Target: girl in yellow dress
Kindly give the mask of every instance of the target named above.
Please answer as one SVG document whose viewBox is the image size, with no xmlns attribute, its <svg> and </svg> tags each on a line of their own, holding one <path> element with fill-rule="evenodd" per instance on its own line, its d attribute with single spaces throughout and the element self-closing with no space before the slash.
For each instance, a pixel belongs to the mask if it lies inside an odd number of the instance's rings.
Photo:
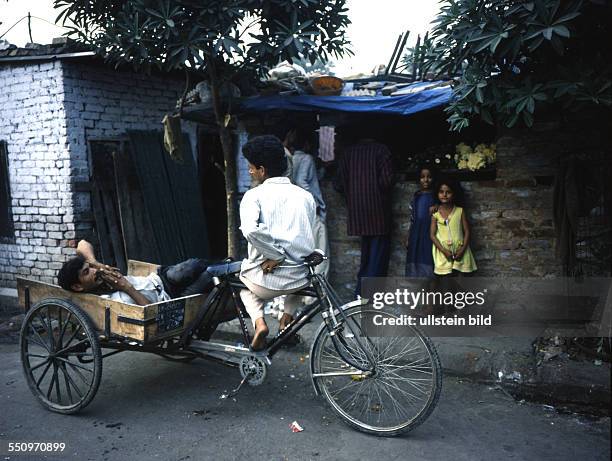
<svg viewBox="0 0 612 461">
<path fill-rule="evenodd" d="M 430 236 L 433 243 L 433 249 L 434 273 L 438 275 L 451 275 L 455 271 L 463 273 L 473 273 L 477 268 L 473 255 L 469 246 L 470 230 L 465 210 L 455 203 L 460 187 L 449 180 L 441 180 L 437 186 L 437 197 L 440 204 L 437 211 L 432 215 L 430 231 Z"/>
</svg>

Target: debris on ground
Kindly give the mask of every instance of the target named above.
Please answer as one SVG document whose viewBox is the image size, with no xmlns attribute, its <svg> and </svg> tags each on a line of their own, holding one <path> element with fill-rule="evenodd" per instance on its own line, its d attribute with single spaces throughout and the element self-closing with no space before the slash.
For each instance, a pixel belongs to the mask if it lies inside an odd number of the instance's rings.
<svg viewBox="0 0 612 461">
<path fill-rule="evenodd" d="M 301 432 L 304 430 L 302 426 L 296 421 L 293 421 L 290 426 L 291 429 L 293 433 Z"/>
</svg>

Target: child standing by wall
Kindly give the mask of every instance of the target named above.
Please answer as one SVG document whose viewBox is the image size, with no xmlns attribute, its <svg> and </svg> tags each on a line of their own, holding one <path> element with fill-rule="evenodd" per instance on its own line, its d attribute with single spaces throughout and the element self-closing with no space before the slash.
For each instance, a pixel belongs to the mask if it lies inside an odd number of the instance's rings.
<svg viewBox="0 0 612 461">
<path fill-rule="evenodd" d="M 470 235 L 469 225 L 465 211 L 461 206 L 461 189 L 455 181 L 445 179 L 438 182 L 436 189 L 439 203 L 438 210 L 431 216 L 430 237 L 433 243 L 434 274 L 439 275 L 450 275 L 454 273 L 470 273 L 475 271 L 477 267 L 469 245 Z"/>
<path fill-rule="evenodd" d="M 419 183 L 420 189 L 415 193 L 411 203 L 411 223 L 407 245 L 405 277 L 422 277 L 431 278 L 433 275 L 432 241 L 430 237 L 431 211 L 435 203 L 433 190 L 434 174 L 433 170 L 428 167 L 422 167 L 419 171 Z"/>
</svg>

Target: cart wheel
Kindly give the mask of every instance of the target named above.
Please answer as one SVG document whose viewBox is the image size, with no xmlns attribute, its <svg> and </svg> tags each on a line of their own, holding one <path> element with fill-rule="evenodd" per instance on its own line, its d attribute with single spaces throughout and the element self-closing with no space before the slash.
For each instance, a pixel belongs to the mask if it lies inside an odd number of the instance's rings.
<svg viewBox="0 0 612 461">
<path fill-rule="evenodd" d="M 26 315 L 21 330 L 21 359 L 27 382 L 32 392 L 44 407 L 51 411 L 64 414 L 76 413 L 90 403 L 98 389 L 102 372 L 102 359 L 99 339 L 87 315 L 78 307 L 67 301 L 59 299 L 46 299 L 36 304 Z"/>
</svg>

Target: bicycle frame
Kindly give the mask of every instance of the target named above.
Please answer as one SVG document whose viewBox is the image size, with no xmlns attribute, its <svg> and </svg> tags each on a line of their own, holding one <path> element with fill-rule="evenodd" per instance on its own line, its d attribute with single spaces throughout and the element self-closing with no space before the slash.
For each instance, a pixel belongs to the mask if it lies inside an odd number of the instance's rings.
<svg viewBox="0 0 612 461">
<path fill-rule="evenodd" d="M 311 285 L 292 294 L 296 295 L 315 298 L 313 302 L 307 305 L 300 311 L 292 322 L 269 341 L 267 347 L 260 351 L 253 351 L 245 347 L 221 345 L 210 342 L 202 342 L 207 348 L 221 352 L 233 354 L 263 356 L 268 360 L 293 336 L 318 314 L 321 313 L 326 326 L 332 335 L 334 346 L 342 358 L 353 367 L 364 372 L 373 372 L 375 362 L 369 351 L 362 343 L 360 337 L 360 331 L 356 331 L 348 320 L 343 309 L 363 304 L 359 301 L 355 301 L 342 306 L 338 296 L 325 278 L 314 272 L 314 267 L 308 265 Z M 245 345 L 251 344 L 251 338 L 248 331 L 245 315 L 245 308 L 239 295 L 241 289 L 248 289 L 235 275 L 231 274 L 214 278 L 216 287 L 207 300 L 203 312 L 207 312 L 208 308 L 216 301 L 221 298 L 225 289 L 230 291 L 239 322 Z M 349 328 L 357 343 L 368 360 L 369 364 L 360 363 L 347 353 L 348 346 L 340 332 L 345 326 Z"/>
</svg>

